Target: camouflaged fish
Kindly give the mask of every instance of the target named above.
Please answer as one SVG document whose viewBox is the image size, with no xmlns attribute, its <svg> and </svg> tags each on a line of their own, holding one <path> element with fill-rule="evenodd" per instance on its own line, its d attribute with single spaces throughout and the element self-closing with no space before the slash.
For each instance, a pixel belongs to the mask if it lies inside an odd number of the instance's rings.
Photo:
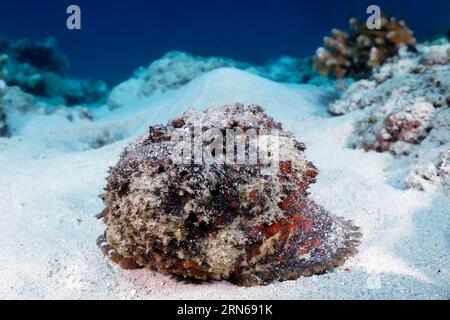
<svg viewBox="0 0 450 320">
<path fill-rule="evenodd" d="M 202 111 L 189 110 L 166 125 L 151 126 L 149 132 L 125 149 L 117 165 L 111 168 L 103 198 L 106 207 L 99 216 L 106 224 L 106 231 L 97 241 L 104 254 L 124 268 L 145 267 L 162 273 L 203 280 L 217 280 L 226 279 L 235 284 L 245 286 L 263 285 L 275 280 L 291 280 L 299 277 L 325 273 L 343 264 L 346 258 L 354 255 L 361 235 L 352 223 L 332 215 L 308 197 L 308 185 L 314 183 L 318 170 L 304 158 L 305 147 L 264 112 L 260 106 L 236 104 Z M 246 132 L 251 128 L 268 136 L 277 134 L 279 155 L 276 163 L 261 156 L 254 163 L 232 163 L 221 161 L 204 164 L 193 161 L 175 161 L 172 155 L 175 144 L 181 141 L 188 142 L 196 127 L 204 134 L 210 129 L 224 133 L 230 129 Z M 220 146 L 224 156 L 235 160 L 240 149 L 250 156 L 250 146 L 259 146 L 261 136 L 241 135 L 236 140 L 244 144 L 244 150 L 224 141 Z M 174 139 L 174 133 L 187 132 L 187 139 Z M 210 139 L 202 139 L 200 146 L 207 147 L 213 143 Z M 194 160 L 195 154 L 185 156 L 184 160 Z M 272 172 L 262 172 L 271 165 Z"/>
</svg>

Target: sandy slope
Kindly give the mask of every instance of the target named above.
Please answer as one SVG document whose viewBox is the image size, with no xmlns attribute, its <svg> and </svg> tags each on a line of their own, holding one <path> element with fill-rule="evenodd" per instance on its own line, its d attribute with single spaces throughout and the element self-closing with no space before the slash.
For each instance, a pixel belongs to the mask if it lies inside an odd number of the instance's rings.
<svg viewBox="0 0 450 320">
<path fill-rule="evenodd" d="M 388 154 L 366 153 L 344 147 L 357 112 L 334 119 L 325 113 L 325 104 L 334 97 L 329 92 L 309 86 L 289 86 L 276 83 L 237 70 L 219 69 L 202 76 L 176 91 L 135 102 L 126 107 L 112 111 L 101 108 L 95 112 L 95 121 L 70 121 L 59 115 L 8 115 L 19 133 L 11 139 L 0 139 L 0 298 L 145 298 L 149 299 L 204 298 L 322 298 L 331 299 L 354 298 L 450 298 L 450 196 L 438 190 L 430 192 L 404 191 L 397 188 L 394 172 L 403 165 Z M 318 182 L 311 189 L 312 197 L 335 214 L 354 220 L 362 228 L 363 238 L 359 254 L 333 273 L 274 284 L 265 287 L 243 288 L 224 282 L 189 284 L 146 270 L 123 271 L 105 259 L 95 245 L 96 237 L 103 231 L 103 225 L 93 217 L 104 208 L 98 196 L 102 191 L 108 166 L 115 164 L 124 146 L 138 135 L 144 133 L 149 124 L 165 122 L 189 107 L 209 107 L 236 102 L 260 104 L 289 130 L 293 131 L 307 146 L 307 156 L 320 170 Z M 112 143 L 97 149 L 89 148 L 99 137 Z"/>
</svg>

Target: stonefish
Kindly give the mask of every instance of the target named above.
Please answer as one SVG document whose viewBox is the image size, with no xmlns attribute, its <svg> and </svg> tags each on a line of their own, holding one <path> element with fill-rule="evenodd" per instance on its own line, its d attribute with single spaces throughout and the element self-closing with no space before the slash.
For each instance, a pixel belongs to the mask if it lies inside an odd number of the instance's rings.
<svg viewBox="0 0 450 320">
<path fill-rule="evenodd" d="M 98 244 L 105 255 L 125 268 L 145 267 L 162 273 L 203 280 L 215 280 L 226 279 L 237 285 L 250 286 L 265 284 L 275 280 L 291 280 L 299 277 L 325 273 L 343 264 L 347 257 L 354 255 L 361 235 L 352 223 L 331 214 L 308 198 L 308 185 L 314 182 L 318 171 L 304 156 L 305 146 L 273 119 L 267 116 L 261 106 L 236 104 L 202 111 L 189 110 L 166 125 L 151 126 L 148 133 L 124 149 L 117 165 L 111 168 L 103 197 L 106 208 L 98 215 L 106 224 L 106 231 L 98 240 Z M 226 135 L 230 130 L 238 133 L 233 140 L 211 136 L 211 132 Z M 250 154 L 262 144 L 269 147 L 260 152 Z M 195 133 L 203 135 L 201 139 L 195 139 Z M 177 158 L 173 156 L 175 151 L 182 155 Z"/>
</svg>

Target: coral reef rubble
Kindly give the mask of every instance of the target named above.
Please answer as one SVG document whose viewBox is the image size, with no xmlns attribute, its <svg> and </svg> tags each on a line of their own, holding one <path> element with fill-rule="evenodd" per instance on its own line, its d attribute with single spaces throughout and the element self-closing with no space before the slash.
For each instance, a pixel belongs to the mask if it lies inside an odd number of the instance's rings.
<svg viewBox="0 0 450 320">
<path fill-rule="evenodd" d="M 361 117 L 356 121 L 350 143 L 352 147 L 381 152 L 389 152 L 396 156 L 408 157 L 411 169 L 405 181 L 405 187 L 416 187 L 422 190 L 426 189 L 426 181 L 435 182 L 441 181 L 446 182 L 447 169 L 441 170 L 441 163 L 446 163 L 445 156 L 450 148 L 450 44 L 446 42 L 441 44 L 419 45 L 416 53 L 409 53 L 404 49 L 400 50 L 399 56 L 386 63 L 368 79 L 360 80 L 353 83 L 340 99 L 331 104 L 328 109 L 333 115 L 339 115 L 360 109 L 365 109 Z"/>
</svg>

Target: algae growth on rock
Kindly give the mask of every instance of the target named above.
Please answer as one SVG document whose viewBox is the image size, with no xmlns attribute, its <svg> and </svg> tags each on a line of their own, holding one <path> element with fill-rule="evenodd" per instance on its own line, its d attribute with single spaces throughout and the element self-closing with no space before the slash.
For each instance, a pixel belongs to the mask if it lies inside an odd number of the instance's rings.
<svg viewBox="0 0 450 320">
<path fill-rule="evenodd" d="M 332 215 L 308 197 L 308 186 L 314 182 L 318 171 L 304 156 L 305 147 L 290 133 L 283 131 L 281 125 L 266 115 L 261 107 L 236 104 L 202 111 L 189 110 L 166 125 L 151 126 L 148 133 L 126 148 L 117 165 L 111 168 L 103 198 L 106 207 L 100 215 L 106 225 L 105 233 L 97 241 L 104 254 L 125 268 L 146 267 L 163 273 L 204 280 L 215 280 L 226 279 L 236 284 L 246 286 L 265 284 L 275 280 L 291 280 L 299 277 L 325 273 L 343 264 L 346 258 L 355 254 L 360 235 L 357 228 L 348 221 Z M 224 132 L 228 129 L 261 130 L 268 136 L 277 134 L 280 154 L 275 171 L 268 175 L 262 169 L 268 165 L 260 156 L 254 165 L 220 163 L 200 164 L 192 162 L 176 163 L 170 155 L 176 142 L 172 139 L 174 132 L 184 131 L 191 135 L 194 128 L 201 128 L 202 132 L 214 129 Z M 224 154 L 234 156 L 237 150 L 224 142 Z M 258 143 L 258 136 L 247 137 L 247 154 L 251 144 Z M 212 142 L 207 139 L 203 139 L 203 148 Z"/>
</svg>

